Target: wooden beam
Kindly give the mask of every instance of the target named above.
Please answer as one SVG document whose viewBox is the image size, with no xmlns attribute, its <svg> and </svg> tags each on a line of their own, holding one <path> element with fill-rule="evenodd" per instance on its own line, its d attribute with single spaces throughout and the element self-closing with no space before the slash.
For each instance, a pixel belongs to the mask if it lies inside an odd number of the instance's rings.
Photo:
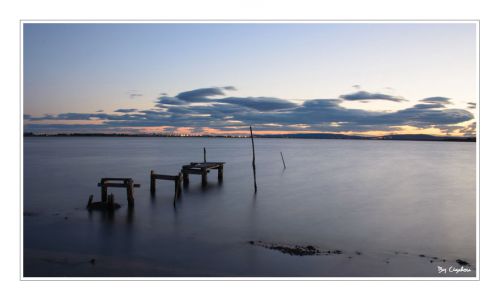
<svg viewBox="0 0 500 301">
<path fill-rule="evenodd" d="M 108 187 L 123 188 L 127 188 L 128 186 L 128 184 L 114 183 L 109 183 L 105 182 L 104 184 L 100 183 L 98 183 L 98 187 Z M 133 184 L 133 187 L 140 187 L 140 184 Z"/>
<path fill-rule="evenodd" d="M 131 178 L 103 178 L 100 180 L 109 181 L 124 181 L 131 180 Z"/>
<path fill-rule="evenodd" d="M 179 177 L 179 175 L 174 176 L 172 175 L 167 175 L 155 174 L 153 175 L 154 179 L 161 180 L 170 180 L 174 181 L 178 179 Z"/>
<path fill-rule="evenodd" d="M 200 169 L 182 169 L 182 173 L 185 174 L 197 174 L 202 175 L 204 173 L 202 169 L 204 168 Z M 209 173 L 210 171 L 211 170 L 206 170 L 206 167 L 205 169 L 206 171 L 204 172 Z"/>
</svg>

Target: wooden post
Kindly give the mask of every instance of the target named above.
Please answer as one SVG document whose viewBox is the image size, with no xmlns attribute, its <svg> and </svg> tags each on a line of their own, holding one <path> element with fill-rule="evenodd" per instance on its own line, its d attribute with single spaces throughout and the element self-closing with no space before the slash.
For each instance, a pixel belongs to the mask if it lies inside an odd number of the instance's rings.
<svg viewBox="0 0 500 301">
<path fill-rule="evenodd" d="M 114 196 L 115 195 L 112 194 L 108 195 L 107 203 L 106 205 L 109 210 L 114 210 Z"/>
<path fill-rule="evenodd" d="M 280 152 L 283 164 L 284 168 L 285 170 L 286 168 L 286 167 L 282 152 Z"/>
<path fill-rule="evenodd" d="M 189 174 L 186 172 L 184 172 L 182 173 L 183 177 L 184 185 L 188 185 L 189 183 Z"/>
<path fill-rule="evenodd" d="M 107 200 L 107 190 L 106 181 L 102 179 L 101 180 L 101 202 L 106 202 Z"/>
<path fill-rule="evenodd" d="M 204 154 L 204 163 L 206 163 L 206 148 L 205 147 L 203 148 Z"/>
<path fill-rule="evenodd" d="M 155 194 L 156 188 L 156 178 L 154 176 L 154 172 L 155 171 L 151 170 L 150 175 L 150 190 L 151 194 Z"/>
<path fill-rule="evenodd" d="M 180 187 L 180 182 L 179 184 L 180 180 L 178 179 L 176 179 L 175 182 L 175 186 L 174 199 L 177 199 L 179 195 Z"/>
<path fill-rule="evenodd" d="M 131 179 L 126 181 L 127 188 L 127 198 L 129 208 L 134 206 L 133 187 L 133 179 L 132 181 Z"/>
<path fill-rule="evenodd" d="M 181 185 L 182 179 L 182 174 L 180 171 L 175 182 L 176 186 L 176 198 L 179 197 L 182 191 Z"/>
<path fill-rule="evenodd" d="M 252 127 L 250 125 L 250 129 L 252 144 L 253 158 L 252 165 L 253 169 L 254 183 L 254 193 L 257 193 L 256 175 L 255 157 L 255 154 L 254 143 Z"/>
<path fill-rule="evenodd" d="M 201 168 L 202 176 L 202 184 L 204 187 L 207 183 L 207 169 L 208 168 L 205 167 Z"/>
<path fill-rule="evenodd" d="M 90 195 L 88 201 L 87 208 L 90 208 L 91 205 L 93 200 L 93 195 Z"/>
<path fill-rule="evenodd" d="M 218 180 L 221 181 L 223 180 L 223 165 L 220 165 L 218 168 Z"/>
</svg>

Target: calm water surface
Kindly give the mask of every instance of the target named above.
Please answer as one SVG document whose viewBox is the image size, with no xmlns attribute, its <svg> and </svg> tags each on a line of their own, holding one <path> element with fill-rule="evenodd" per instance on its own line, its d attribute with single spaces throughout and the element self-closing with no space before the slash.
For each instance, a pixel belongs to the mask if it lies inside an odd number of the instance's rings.
<svg viewBox="0 0 500 301">
<path fill-rule="evenodd" d="M 475 232 L 475 143 L 280 139 L 255 139 L 258 193 L 254 196 L 251 163 L 251 144 L 249 139 L 189 138 L 140 138 L 72 137 L 62 138 L 33 137 L 24 139 L 24 276 L 475 276 L 476 241 Z M 167 174 L 177 174 L 183 164 L 203 160 L 203 146 L 207 149 L 207 161 L 226 161 L 223 183 L 218 183 L 216 171 L 209 174 L 207 187 L 201 187 L 201 177 L 192 174 L 190 184 L 174 206 L 173 198 L 174 184 L 166 181 L 157 182 L 156 197 L 149 194 L 149 170 Z M 112 215 L 87 211 L 85 207 L 90 193 L 99 201 L 100 195 L 97 183 L 101 177 L 131 177 L 142 186 L 135 190 L 135 209 L 128 210 L 124 189 L 111 189 L 117 202 L 124 205 Z M 328 256 L 291 256 L 272 250 L 248 244 L 250 240 L 296 245 L 311 245 L 325 249 L 340 249 L 344 254 Z M 461 259 L 471 263 L 472 272 L 456 274 L 437 274 L 437 267 L 457 266 L 455 259 Z M 280 152 L 284 154 L 287 169 L 283 169 Z M 434 256 L 447 261 L 438 263 L 432 260 Z"/>
</svg>

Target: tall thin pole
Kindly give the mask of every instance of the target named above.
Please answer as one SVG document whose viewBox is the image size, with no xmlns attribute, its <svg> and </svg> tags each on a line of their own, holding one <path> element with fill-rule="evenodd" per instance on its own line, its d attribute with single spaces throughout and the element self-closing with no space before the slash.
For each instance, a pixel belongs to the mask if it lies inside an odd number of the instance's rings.
<svg viewBox="0 0 500 301">
<path fill-rule="evenodd" d="M 257 193 L 256 175 L 255 157 L 255 154 L 254 141 L 252 128 L 250 125 L 250 129 L 252 144 L 253 158 L 252 165 L 253 169 L 254 183 L 254 192 Z"/>
<path fill-rule="evenodd" d="M 204 154 L 204 163 L 206 163 L 206 148 L 205 147 L 203 148 Z"/>
<path fill-rule="evenodd" d="M 280 152 L 283 164 L 284 168 L 285 170 L 286 168 L 286 167 L 282 152 Z"/>
</svg>

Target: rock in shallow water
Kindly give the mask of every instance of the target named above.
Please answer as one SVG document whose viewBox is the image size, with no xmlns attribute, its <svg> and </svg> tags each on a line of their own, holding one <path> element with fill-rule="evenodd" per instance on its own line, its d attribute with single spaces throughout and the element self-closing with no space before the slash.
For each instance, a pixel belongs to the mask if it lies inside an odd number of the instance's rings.
<svg viewBox="0 0 500 301">
<path fill-rule="evenodd" d="M 248 243 L 252 245 L 257 245 L 269 249 L 279 251 L 282 253 L 294 256 L 301 256 L 320 255 L 339 254 L 343 254 L 343 251 L 339 250 L 321 250 L 311 245 L 304 246 L 296 245 L 291 245 L 272 243 L 267 243 L 260 241 L 249 241 Z"/>
</svg>

